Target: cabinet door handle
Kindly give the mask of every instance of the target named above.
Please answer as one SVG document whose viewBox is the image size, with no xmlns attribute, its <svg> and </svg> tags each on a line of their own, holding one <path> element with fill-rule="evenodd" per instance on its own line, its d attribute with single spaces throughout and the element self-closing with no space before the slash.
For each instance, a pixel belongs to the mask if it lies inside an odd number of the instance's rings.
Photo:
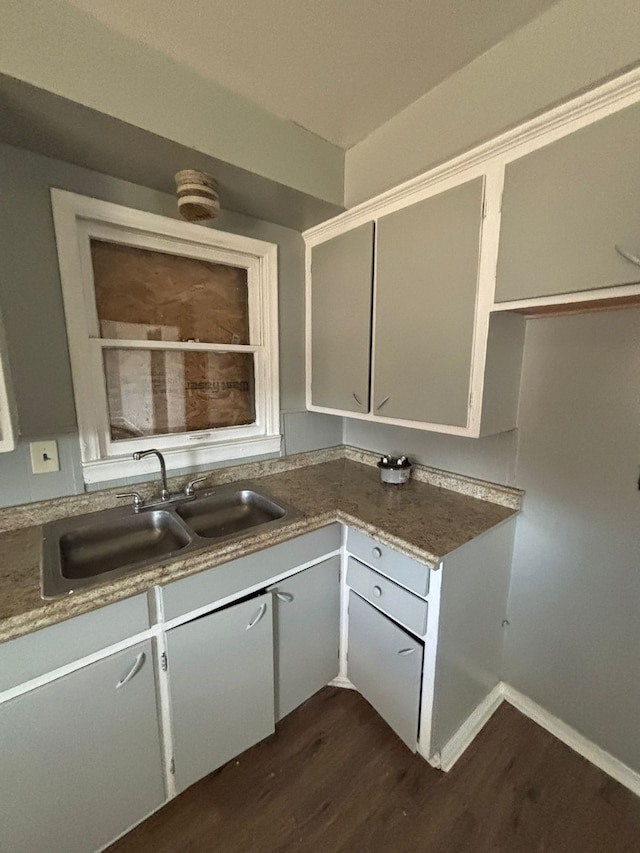
<svg viewBox="0 0 640 853">
<path fill-rule="evenodd" d="M 407 656 L 414 653 L 415 652 L 415 648 L 406 648 L 398 651 L 398 655 L 405 656 Z"/>
<path fill-rule="evenodd" d="M 361 407 L 362 403 L 358 396 L 357 396 L 355 392 L 353 392 L 353 396 L 357 404 Z"/>
<path fill-rule="evenodd" d="M 257 614 L 251 622 L 246 626 L 246 630 L 249 630 L 256 626 L 265 614 L 267 609 L 267 604 L 265 601 L 260 607 Z"/>
<path fill-rule="evenodd" d="M 140 671 L 145 662 L 146 658 L 145 652 L 140 652 L 137 656 L 130 670 L 116 685 L 116 689 L 121 688 L 134 678 L 136 674 Z"/>
<path fill-rule="evenodd" d="M 388 396 L 385 398 L 377 405 L 376 410 L 378 411 L 382 409 L 391 398 L 392 397 Z"/>
<path fill-rule="evenodd" d="M 382 595 L 382 590 L 380 586 L 376 585 L 375 584 L 372 591 L 374 596 L 377 597 L 381 597 Z"/>
<path fill-rule="evenodd" d="M 378 547 L 374 547 L 372 550 L 372 554 L 375 558 L 379 558 L 382 557 L 382 550 Z"/>
<path fill-rule="evenodd" d="M 630 252 L 619 245 L 615 244 L 615 249 L 619 254 L 627 260 L 635 265 L 640 267 L 640 257 Z"/>
<path fill-rule="evenodd" d="M 275 593 L 276 597 L 281 601 L 286 602 L 293 602 L 294 598 L 293 594 L 286 592 L 276 591 Z"/>
</svg>

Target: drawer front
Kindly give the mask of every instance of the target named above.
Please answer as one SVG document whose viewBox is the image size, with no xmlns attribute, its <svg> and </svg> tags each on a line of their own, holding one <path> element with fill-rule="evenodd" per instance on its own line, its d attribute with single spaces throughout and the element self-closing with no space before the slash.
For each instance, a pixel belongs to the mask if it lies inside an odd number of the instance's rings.
<svg viewBox="0 0 640 853">
<path fill-rule="evenodd" d="M 368 536 L 349 527 L 348 536 L 348 548 L 349 552 L 381 573 L 421 596 L 428 595 L 430 568 L 400 553 Z"/>
<path fill-rule="evenodd" d="M 238 593 L 269 581 L 279 575 L 340 548 L 340 524 L 334 524 L 221 565 L 163 587 L 164 615 L 168 621 Z"/>
<path fill-rule="evenodd" d="M 0 644 L 0 691 L 6 690 L 128 638 L 149 628 L 149 617 L 146 595 L 138 595 L 7 642 Z"/>
<path fill-rule="evenodd" d="M 428 605 L 426 601 L 422 600 L 356 560 L 351 556 L 348 561 L 347 584 L 364 598 L 419 636 L 423 636 L 426 631 Z"/>
<path fill-rule="evenodd" d="M 349 592 L 349 623 L 347 669 L 347 677 L 412 751 L 416 751 L 417 746 L 423 649 L 421 644 L 353 592 Z"/>
</svg>

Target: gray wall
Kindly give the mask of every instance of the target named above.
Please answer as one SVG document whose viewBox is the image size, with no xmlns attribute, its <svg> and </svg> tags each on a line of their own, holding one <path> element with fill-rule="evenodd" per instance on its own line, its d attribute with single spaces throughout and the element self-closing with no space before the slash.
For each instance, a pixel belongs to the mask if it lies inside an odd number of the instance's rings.
<svg viewBox="0 0 640 853">
<path fill-rule="evenodd" d="M 422 463 L 526 489 L 524 511 L 518 520 L 509 599 L 509 621 L 505 643 L 503 679 L 640 773 L 640 739 L 637 732 L 640 703 L 640 494 L 638 483 L 640 468 L 640 309 L 622 310 L 527 321 L 517 431 L 476 440 L 349 420 L 345 421 L 345 443 L 379 452 L 403 452 Z"/>
<path fill-rule="evenodd" d="M 0 73 L 56 94 L 269 179 L 339 205 L 343 204 L 344 151 L 293 122 L 275 116 L 252 102 L 212 82 L 147 45 L 113 31 L 90 14 L 63 0 L 3 0 L 0 33 Z M 53 125 L 50 132 L 60 132 L 60 125 Z"/>
<path fill-rule="evenodd" d="M 75 411 L 49 191 L 52 186 L 178 219 L 175 197 L 18 149 L 0 145 L 0 305 L 5 323 L 11 375 L 17 403 L 21 442 L 16 452 L 0 455 L 0 505 L 11 505 L 82 490 Z M 223 212 L 214 227 L 279 244 L 279 293 L 281 408 L 286 414 L 304 409 L 304 245 L 300 234 L 290 229 L 241 215 Z M 308 414 L 296 419 L 283 416 L 283 426 L 291 432 L 289 444 L 299 450 L 340 443 L 341 421 Z M 56 437 L 63 467 L 59 474 L 30 475 L 27 439 Z"/>
<path fill-rule="evenodd" d="M 640 61 L 640 4 L 635 0 L 561 0 L 533 21 L 482 55 L 391 119 L 347 152 L 345 164 L 345 204 L 350 207 L 426 170 L 526 119 L 550 106 Z"/>
<path fill-rule="evenodd" d="M 520 402 L 517 484 L 527 490 L 523 513 L 518 521 L 511 585 L 504 679 L 628 765 L 640 772 L 640 492 L 637 485 L 640 461 L 640 309 L 528 321 Z"/>
<path fill-rule="evenodd" d="M 516 430 L 478 439 L 474 439 L 428 432 L 356 420 L 348 418 L 345 422 L 345 443 L 379 453 L 406 454 L 412 461 L 458 473 L 507 485 L 514 485 L 517 436 Z"/>
</svg>

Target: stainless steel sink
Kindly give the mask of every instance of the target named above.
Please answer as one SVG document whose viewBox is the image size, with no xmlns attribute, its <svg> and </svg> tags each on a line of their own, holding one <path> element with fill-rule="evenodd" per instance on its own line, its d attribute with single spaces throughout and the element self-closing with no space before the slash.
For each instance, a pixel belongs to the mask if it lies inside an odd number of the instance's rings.
<svg viewBox="0 0 640 853">
<path fill-rule="evenodd" d="M 156 507 L 135 511 L 129 506 L 58 520 L 44 525 L 41 554 L 42 594 L 44 598 L 55 598 L 81 588 L 118 577 L 151 566 L 161 559 L 207 547 L 216 542 L 247 536 L 257 529 L 284 524 L 302 515 L 299 511 L 260 490 L 252 483 L 230 483 L 203 495 L 189 496 L 165 509 Z"/>
<path fill-rule="evenodd" d="M 282 518 L 287 510 L 264 495 L 258 493 L 251 488 L 223 489 L 206 497 L 201 497 L 178 507 L 176 512 L 198 536 L 210 539 L 220 539 L 239 534 Z"/>
<path fill-rule="evenodd" d="M 153 557 L 160 557 L 183 548 L 192 541 L 187 533 L 167 511 L 156 510 L 140 514 L 131 514 L 126 517 L 81 528 L 62 535 L 59 540 L 62 576 L 69 579 L 88 578 L 115 570 L 124 565 L 133 565 Z"/>
</svg>

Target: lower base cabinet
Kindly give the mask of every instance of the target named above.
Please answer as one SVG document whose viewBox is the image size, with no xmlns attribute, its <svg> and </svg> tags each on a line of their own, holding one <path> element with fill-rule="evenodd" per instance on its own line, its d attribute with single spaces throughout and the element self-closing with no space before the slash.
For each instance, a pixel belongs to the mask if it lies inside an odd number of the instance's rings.
<svg viewBox="0 0 640 853">
<path fill-rule="evenodd" d="M 180 792 L 273 732 L 275 728 L 274 703 L 273 615 L 272 594 L 268 593 L 201 617 L 170 630 L 166 636 L 171 705 L 176 790 Z"/>
<path fill-rule="evenodd" d="M 424 650 L 422 644 L 351 590 L 349 594 L 348 677 L 353 685 L 376 710 L 412 751 L 417 750 L 420 704 L 420 693 Z"/>
<path fill-rule="evenodd" d="M 270 587 L 274 600 L 276 719 L 280 720 L 329 683 L 339 672 L 340 592 L 340 558 L 336 556 L 300 572 Z"/>
<path fill-rule="evenodd" d="M 83 853 L 100 849 L 162 805 L 165 800 L 151 647 L 149 641 L 94 663 L 19 696 L 0 705 L 0 850 L 12 853 Z"/>
</svg>

